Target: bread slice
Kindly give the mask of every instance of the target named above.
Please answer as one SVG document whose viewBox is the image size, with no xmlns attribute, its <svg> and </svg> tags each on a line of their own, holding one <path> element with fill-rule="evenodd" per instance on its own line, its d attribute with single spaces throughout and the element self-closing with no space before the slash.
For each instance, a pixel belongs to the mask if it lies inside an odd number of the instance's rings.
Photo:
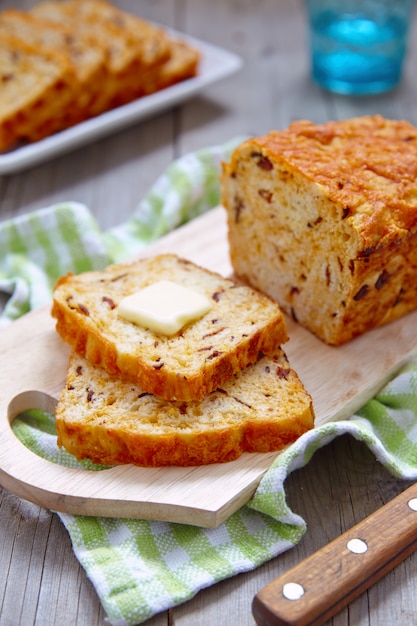
<svg viewBox="0 0 417 626">
<path fill-rule="evenodd" d="M 143 78 L 143 90 L 145 96 L 159 91 L 180 82 L 193 77 L 197 75 L 200 58 L 200 53 L 186 42 L 182 40 L 171 39 L 169 44 L 170 46 L 170 58 L 157 68 L 145 72 Z"/>
<path fill-rule="evenodd" d="M 75 79 L 72 68 L 64 57 L 27 44 L 15 37 L 0 32 L 0 79 L 2 87 L 0 102 L 0 150 L 5 150 L 20 141 L 35 141 L 62 128 L 62 114 L 71 104 L 73 98 Z"/>
<path fill-rule="evenodd" d="M 377 326 L 390 322 L 417 308 L 417 130 L 410 122 L 386 119 L 378 115 L 319 124 L 303 121 L 292 123 L 288 129 L 248 140 L 237 148 L 228 164 L 224 164 L 222 180 L 222 201 L 227 211 L 231 260 L 237 276 L 274 298 L 289 315 L 327 343 L 339 345 Z"/>
<path fill-rule="evenodd" d="M 13 36 L 36 48 L 46 49 L 51 54 L 57 53 L 63 56 L 71 67 L 75 76 L 73 100 L 70 107 L 63 111 L 63 119 L 62 126 L 67 127 L 88 118 L 94 101 L 99 97 L 105 75 L 105 55 L 103 50 L 93 45 L 90 39 L 82 35 L 75 29 L 71 30 L 55 22 L 39 18 L 28 12 L 12 9 L 6 9 L 0 13 L 0 33 L 5 33 Z"/>
<path fill-rule="evenodd" d="M 61 337 L 94 365 L 101 365 L 107 372 L 138 384 L 146 391 L 170 400 L 200 400 L 227 381 L 231 376 L 257 360 L 259 352 L 268 354 L 287 340 L 285 321 L 280 309 L 273 300 L 248 287 L 209 271 L 175 255 L 164 254 L 158 256 L 145 258 L 134 263 L 114 265 L 100 272 L 88 272 L 78 275 L 69 274 L 59 279 L 54 289 L 52 315 L 57 318 L 56 328 Z M 186 326 L 178 333 L 171 337 L 160 335 L 120 318 L 116 306 L 125 297 L 161 280 L 168 280 L 189 288 L 208 297 L 213 307 L 202 318 Z"/>
<path fill-rule="evenodd" d="M 157 27 L 135 15 L 122 11 L 105 0 L 69 0 L 62 2 L 47 0 L 34 6 L 32 10 L 34 15 L 57 22 L 92 39 L 95 46 L 105 51 L 106 59 L 107 77 L 102 86 L 103 91 L 101 99 L 96 102 L 93 113 L 98 114 L 110 108 L 124 104 L 144 94 L 142 86 L 142 77 L 143 73 L 164 63 L 170 56 L 168 37 L 162 29 Z"/>
<path fill-rule="evenodd" d="M 142 466 L 188 466 L 227 462 L 236 459 L 244 452 L 277 452 L 314 426 L 314 415 L 311 399 L 295 373 L 290 367 L 283 351 L 279 349 L 270 358 L 264 357 L 233 377 L 201 402 L 169 402 L 143 391 L 140 387 L 122 381 L 91 365 L 86 359 L 75 353 L 71 355 L 66 385 L 62 392 L 56 411 L 56 424 L 58 435 L 58 444 L 79 459 L 89 458 L 96 463 L 109 465 L 130 463 Z"/>
</svg>

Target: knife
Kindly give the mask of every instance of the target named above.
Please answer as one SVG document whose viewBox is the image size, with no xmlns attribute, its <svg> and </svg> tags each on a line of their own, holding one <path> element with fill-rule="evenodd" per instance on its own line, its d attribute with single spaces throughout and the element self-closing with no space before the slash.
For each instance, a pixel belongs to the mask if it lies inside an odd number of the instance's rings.
<svg viewBox="0 0 417 626">
<path fill-rule="evenodd" d="M 349 530 L 271 582 L 258 592 L 252 603 L 252 612 L 258 626 L 320 626 L 372 585 L 403 560 L 417 548 L 417 482 Z"/>
</svg>

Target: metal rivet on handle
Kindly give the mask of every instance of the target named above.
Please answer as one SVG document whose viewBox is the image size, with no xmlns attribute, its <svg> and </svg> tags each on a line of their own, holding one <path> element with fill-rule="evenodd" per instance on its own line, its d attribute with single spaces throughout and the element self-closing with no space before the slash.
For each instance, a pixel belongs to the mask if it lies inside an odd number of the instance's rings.
<svg viewBox="0 0 417 626">
<path fill-rule="evenodd" d="M 347 547 L 350 552 L 357 554 L 361 554 L 365 553 L 368 549 L 368 547 L 365 541 L 364 541 L 360 539 L 356 538 L 351 540 L 347 543 Z"/>
<path fill-rule="evenodd" d="M 298 583 L 291 582 L 284 584 L 282 592 L 284 597 L 289 600 L 297 600 L 301 598 L 304 594 L 304 588 Z"/>
<path fill-rule="evenodd" d="M 412 510 L 417 512 L 417 498 L 412 498 L 408 503 L 409 508 Z"/>
</svg>

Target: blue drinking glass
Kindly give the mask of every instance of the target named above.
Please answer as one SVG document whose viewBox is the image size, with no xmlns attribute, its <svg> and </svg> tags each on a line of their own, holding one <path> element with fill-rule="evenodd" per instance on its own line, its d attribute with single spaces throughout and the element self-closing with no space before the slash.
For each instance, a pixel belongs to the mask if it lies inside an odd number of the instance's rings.
<svg viewBox="0 0 417 626">
<path fill-rule="evenodd" d="M 406 54 L 409 27 L 413 14 L 414 0 L 306 0 L 310 31 L 311 74 L 314 81 L 320 86 L 330 91 L 343 94 L 362 95 L 382 93 L 395 88 L 401 79 L 403 65 Z"/>
</svg>

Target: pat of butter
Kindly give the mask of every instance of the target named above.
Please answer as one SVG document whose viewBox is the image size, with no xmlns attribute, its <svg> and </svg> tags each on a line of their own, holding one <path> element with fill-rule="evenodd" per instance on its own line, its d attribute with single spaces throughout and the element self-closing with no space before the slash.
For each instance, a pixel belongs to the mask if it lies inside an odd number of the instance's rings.
<svg viewBox="0 0 417 626">
<path fill-rule="evenodd" d="M 206 314 L 212 306 L 209 299 L 204 295 L 184 286 L 165 280 L 151 284 L 138 292 L 123 298 L 118 306 L 118 315 L 126 320 L 164 335 L 170 336 L 175 334 L 187 323 L 196 321 Z"/>
</svg>

